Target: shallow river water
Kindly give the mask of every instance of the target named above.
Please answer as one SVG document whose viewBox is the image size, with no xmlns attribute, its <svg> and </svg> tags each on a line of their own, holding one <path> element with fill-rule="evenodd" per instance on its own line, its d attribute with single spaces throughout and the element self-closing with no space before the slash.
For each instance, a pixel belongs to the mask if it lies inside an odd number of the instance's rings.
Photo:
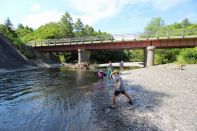
<svg viewBox="0 0 197 131">
<path fill-rule="evenodd" d="M 53 68 L 49 69 L 38 69 L 26 71 L 20 71 L 16 72 L 4 73 L 0 74 L 0 130 L 35 130 L 43 131 L 48 130 L 74 130 L 93 130 L 94 128 L 91 119 L 91 107 L 92 103 L 90 97 L 89 92 L 87 89 L 91 88 L 92 84 L 96 82 L 97 80 L 92 71 L 85 71 L 81 70 L 69 71 L 65 69 L 59 68 Z"/>
<path fill-rule="evenodd" d="M 122 95 L 116 99 L 117 101 L 117 109 L 110 109 L 111 100 L 114 90 L 112 86 L 113 82 L 105 80 L 105 83 L 98 82 L 98 80 L 94 74 L 94 71 L 74 70 L 67 70 L 63 68 L 55 68 L 45 69 L 40 68 L 31 70 L 0 73 L 0 131 L 132 131 L 145 130 L 149 131 L 156 130 L 161 130 L 157 125 L 158 116 L 155 112 L 162 104 L 162 99 L 167 96 L 162 93 L 149 90 L 142 86 L 133 84 L 134 83 L 127 80 L 128 75 L 126 73 L 122 74 L 126 91 L 132 98 L 134 102 L 133 105 L 128 104 L 126 98 Z"/>
</svg>

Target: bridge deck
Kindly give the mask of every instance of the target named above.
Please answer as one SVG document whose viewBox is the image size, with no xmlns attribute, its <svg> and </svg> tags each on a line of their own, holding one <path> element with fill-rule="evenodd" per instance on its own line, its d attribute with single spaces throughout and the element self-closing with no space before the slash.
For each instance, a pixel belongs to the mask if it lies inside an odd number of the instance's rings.
<svg viewBox="0 0 197 131">
<path fill-rule="evenodd" d="M 181 37 L 161 39 L 154 39 L 128 40 L 112 40 L 102 41 L 80 42 L 76 42 L 64 43 L 64 41 L 54 42 L 56 43 L 50 44 L 45 44 L 37 45 L 34 47 L 37 51 L 48 52 L 59 52 L 75 50 L 81 49 L 94 50 L 113 50 L 124 49 L 128 49 L 145 48 L 149 46 L 155 46 L 158 48 L 176 48 L 193 47 L 197 46 L 197 35 L 196 37 L 192 36 L 189 37 L 185 37 L 183 38 Z"/>
<path fill-rule="evenodd" d="M 54 39 L 38 41 L 32 41 L 27 44 L 30 45 L 34 47 L 46 46 L 50 46 L 65 45 L 70 45 L 83 44 L 87 44 L 108 43 L 117 42 L 121 42 L 142 41 L 147 41 L 152 40 L 150 41 L 158 40 L 162 40 L 175 39 L 192 38 L 197 38 L 197 35 L 192 35 L 188 36 L 179 36 L 163 37 L 146 38 L 130 37 L 126 37 L 116 38 L 116 39 L 112 37 L 110 38 L 104 39 L 101 37 L 91 37 L 85 38 L 87 37 L 76 38 L 72 38 L 58 39 Z"/>
</svg>

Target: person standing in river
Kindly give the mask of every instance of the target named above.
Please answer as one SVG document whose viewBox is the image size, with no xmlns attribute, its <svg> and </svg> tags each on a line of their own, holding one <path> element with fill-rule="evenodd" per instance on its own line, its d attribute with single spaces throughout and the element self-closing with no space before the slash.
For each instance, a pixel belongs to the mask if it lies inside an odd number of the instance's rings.
<svg viewBox="0 0 197 131">
<path fill-rule="evenodd" d="M 110 80 L 112 79 L 112 77 L 113 66 L 110 60 L 108 66 L 107 64 L 107 68 L 108 74 L 107 72 L 108 80 Z"/>
<path fill-rule="evenodd" d="M 104 81 L 104 77 L 106 77 L 106 73 L 101 70 L 97 71 L 99 72 L 95 72 L 95 74 L 99 79 L 98 85 L 97 86 L 99 90 L 103 89 L 105 87 L 105 83 L 102 81 Z"/>
<path fill-rule="evenodd" d="M 126 92 L 124 86 L 122 78 L 119 74 L 120 73 L 116 70 L 113 71 L 114 78 L 115 76 L 114 81 L 114 85 L 115 89 L 114 93 L 112 97 L 112 106 L 111 104 L 110 108 L 115 108 L 116 101 L 116 97 L 120 94 L 122 94 L 128 99 L 128 103 L 131 104 L 132 104 L 132 101 L 130 97 Z"/>
<path fill-rule="evenodd" d="M 95 72 L 95 73 L 101 82 L 103 82 L 104 78 L 105 76 L 106 78 L 106 73 L 101 70 L 97 71 L 99 72 Z"/>
</svg>

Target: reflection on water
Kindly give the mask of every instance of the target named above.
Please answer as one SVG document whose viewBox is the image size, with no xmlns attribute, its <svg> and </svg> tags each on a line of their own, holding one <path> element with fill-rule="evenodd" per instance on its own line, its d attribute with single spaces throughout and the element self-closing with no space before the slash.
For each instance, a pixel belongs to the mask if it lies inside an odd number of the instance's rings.
<svg viewBox="0 0 197 131">
<path fill-rule="evenodd" d="M 90 108 L 92 103 L 91 102 L 85 87 L 89 86 L 96 81 L 93 72 L 89 71 L 89 72 L 81 70 L 74 71 L 70 71 L 60 68 L 61 69 L 54 68 L 50 69 L 38 69 L 31 71 L 14 72 L 8 73 L 0 74 L 0 130 L 91 130 L 95 127 L 89 127 L 92 126 L 90 116 L 91 118 L 91 112 Z"/>
</svg>

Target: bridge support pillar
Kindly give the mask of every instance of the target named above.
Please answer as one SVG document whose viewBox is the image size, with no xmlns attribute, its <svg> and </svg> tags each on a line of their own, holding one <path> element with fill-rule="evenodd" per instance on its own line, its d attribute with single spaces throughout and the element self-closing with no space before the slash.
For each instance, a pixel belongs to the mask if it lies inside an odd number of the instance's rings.
<svg viewBox="0 0 197 131">
<path fill-rule="evenodd" d="M 82 49 L 78 49 L 78 62 L 79 64 L 84 62 L 88 62 L 89 64 L 90 60 L 90 51 Z"/>
<path fill-rule="evenodd" d="M 149 67 L 154 65 L 154 52 L 155 46 L 148 46 L 146 51 L 147 53 L 147 54 L 146 58 L 147 56 L 146 61 L 146 67 Z"/>
</svg>

